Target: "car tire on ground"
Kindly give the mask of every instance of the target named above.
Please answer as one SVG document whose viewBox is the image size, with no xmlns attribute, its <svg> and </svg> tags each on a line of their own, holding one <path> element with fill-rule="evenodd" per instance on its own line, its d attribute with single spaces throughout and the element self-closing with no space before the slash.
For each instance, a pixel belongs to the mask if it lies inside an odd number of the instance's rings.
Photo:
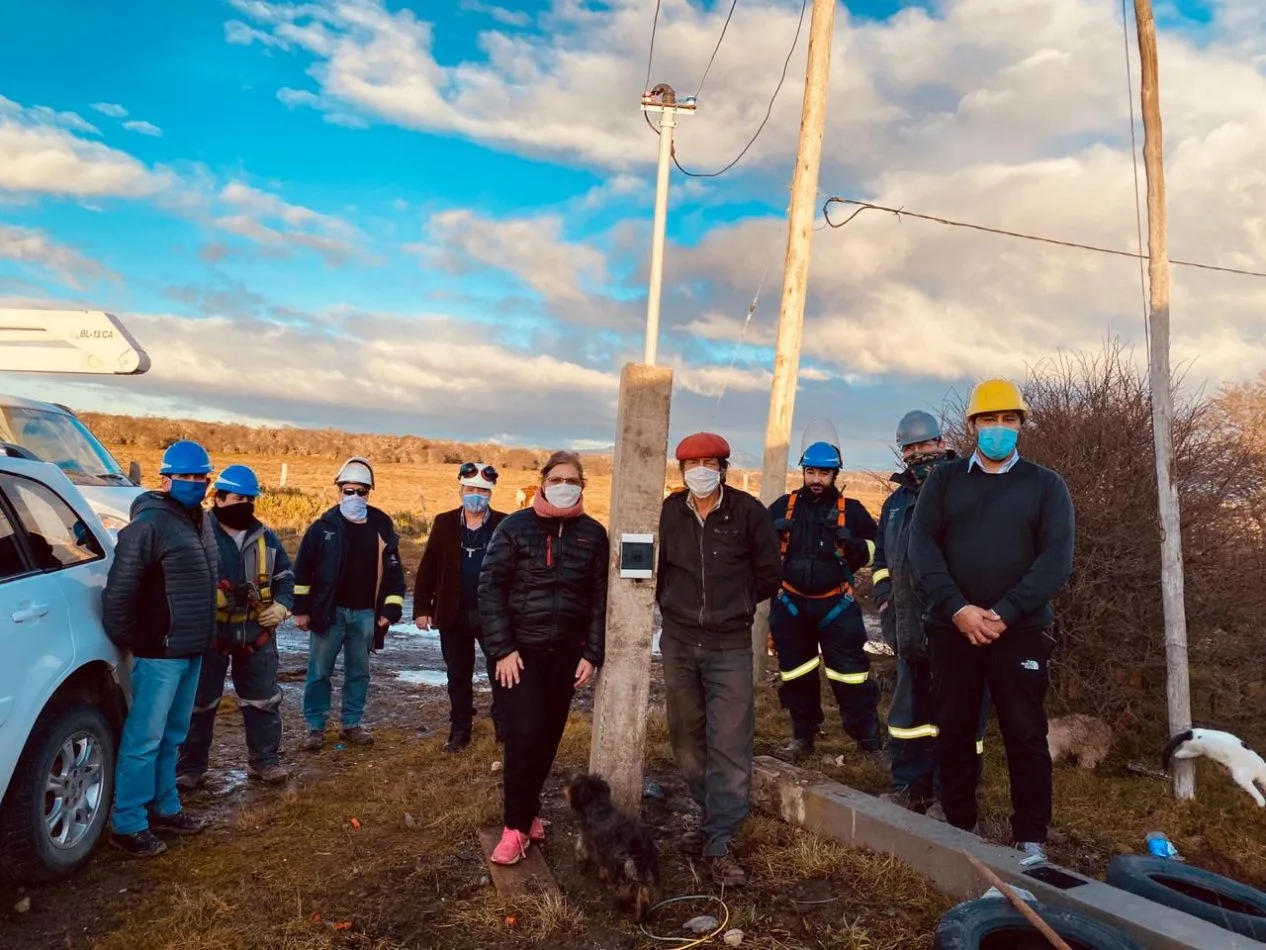
<svg viewBox="0 0 1266 950">
<path fill-rule="evenodd" d="M 18 881 L 46 881 L 71 872 L 87 860 L 105 828 L 112 802 L 116 748 L 115 736 L 104 713 L 90 704 L 78 702 L 51 706 L 43 711 L 31 732 L 0 809 L 0 877 Z M 55 775 L 65 794 L 52 798 L 47 792 Z"/>
<path fill-rule="evenodd" d="M 1049 950 L 1050 946 L 1045 937 L 1026 920 L 1024 916 L 1007 901 L 1000 898 L 984 898 L 959 904 L 944 915 L 937 926 L 933 950 Z M 1120 931 L 1085 914 L 1033 901 L 1030 905 L 1074 950 L 1145 950 L 1142 946 Z"/>
<path fill-rule="evenodd" d="M 1221 875 L 1169 859 L 1127 854 L 1113 858 L 1108 867 L 1106 877 L 1108 884 L 1149 900 L 1202 919 L 1232 932 L 1259 940 L 1266 940 L 1266 893 Z"/>
</svg>

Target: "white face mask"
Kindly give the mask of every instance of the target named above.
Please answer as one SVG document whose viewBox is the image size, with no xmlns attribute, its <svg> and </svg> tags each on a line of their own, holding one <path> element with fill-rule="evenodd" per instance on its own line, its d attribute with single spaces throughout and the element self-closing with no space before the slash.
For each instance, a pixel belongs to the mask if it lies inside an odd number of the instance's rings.
<svg viewBox="0 0 1266 950">
<path fill-rule="evenodd" d="M 560 509 L 568 509 L 574 506 L 580 499 L 582 492 L 581 486 L 562 483 L 545 486 L 544 491 L 545 499 L 553 506 Z"/>
<path fill-rule="evenodd" d="M 713 469 L 702 467 L 696 467 L 686 471 L 684 475 L 684 482 L 691 493 L 698 497 L 707 497 L 717 490 L 721 482 L 721 472 Z"/>
</svg>

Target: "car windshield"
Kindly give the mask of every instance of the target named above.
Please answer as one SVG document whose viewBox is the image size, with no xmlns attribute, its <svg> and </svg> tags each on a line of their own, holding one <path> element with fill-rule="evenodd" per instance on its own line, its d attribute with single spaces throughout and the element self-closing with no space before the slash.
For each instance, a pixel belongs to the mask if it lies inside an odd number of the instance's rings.
<svg viewBox="0 0 1266 950">
<path fill-rule="evenodd" d="M 42 460 L 56 464 L 73 483 L 80 485 L 131 485 L 130 480 L 107 450 L 77 418 L 70 414 L 18 406 L 0 406 L 0 439 L 26 448 Z"/>
</svg>

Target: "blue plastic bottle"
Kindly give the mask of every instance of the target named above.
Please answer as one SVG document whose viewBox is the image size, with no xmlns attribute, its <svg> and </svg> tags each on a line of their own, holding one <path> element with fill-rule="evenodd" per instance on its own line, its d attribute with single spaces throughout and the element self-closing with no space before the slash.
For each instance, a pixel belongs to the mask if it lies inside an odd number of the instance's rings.
<svg viewBox="0 0 1266 950">
<path fill-rule="evenodd" d="M 1145 837 L 1148 852 L 1153 856 L 1166 859 L 1182 860 L 1176 848 L 1164 833 L 1159 831 L 1152 831 Z"/>
</svg>

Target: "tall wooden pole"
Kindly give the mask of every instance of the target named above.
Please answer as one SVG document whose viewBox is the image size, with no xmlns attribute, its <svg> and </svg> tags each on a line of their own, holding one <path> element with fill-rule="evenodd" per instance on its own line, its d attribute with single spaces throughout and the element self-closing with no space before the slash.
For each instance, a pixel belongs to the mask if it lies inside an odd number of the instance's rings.
<svg viewBox="0 0 1266 950">
<path fill-rule="evenodd" d="M 767 506 L 784 493 L 798 373 L 820 165 L 825 122 L 831 46 L 836 0 L 813 0 L 799 141 L 791 189 L 785 269 L 765 443 L 760 498 Z M 759 686 L 763 674 L 768 621 L 767 608 L 762 610 L 753 629 L 754 677 Z"/>
<path fill-rule="evenodd" d="M 1170 265 L 1168 260 L 1162 125 L 1159 95 L 1157 39 L 1151 0 L 1134 0 L 1141 69 L 1141 101 L 1144 130 L 1144 158 L 1147 186 L 1150 303 L 1148 324 L 1150 336 L 1149 368 L 1161 537 L 1161 580 L 1167 666 L 1167 699 L 1170 734 L 1176 734 L 1191 727 L 1190 692 L 1179 500 L 1173 469 L 1173 396 L 1170 367 Z M 1194 767 L 1192 760 L 1174 760 L 1172 765 L 1175 798 L 1191 800 L 1195 796 Z"/>
</svg>

